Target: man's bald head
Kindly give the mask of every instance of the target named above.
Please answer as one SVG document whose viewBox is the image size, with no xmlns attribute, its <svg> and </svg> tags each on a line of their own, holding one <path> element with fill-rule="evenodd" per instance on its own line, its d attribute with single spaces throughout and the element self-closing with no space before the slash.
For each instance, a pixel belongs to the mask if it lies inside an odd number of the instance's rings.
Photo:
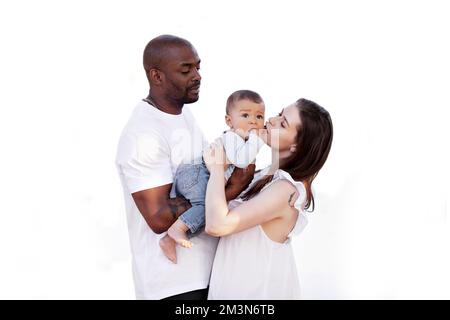
<svg viewBox="0 0 450 320">
<path fill-rule="evenodd" d="M 172 104 L 173 108 L 180 111 L 184 104 L 189 103 L 193 103 L 199 99 L 199 93 L 201 78 L 199 73 L 200 65 L 200 59 L 195 49 L 189 41 L 172 35 L 162 35 L 155 38 L 148 43 L 144 51 L 143 62 L 150 89 L 149 96 L 157 103 L 164 104 Z"/>
<path fill-rule="evenodd" d="M 164 64 L 167 59 L 170 55 L 170 51 L 174 48 L 185 47 L 191 48 L 195 50 L 190 42 L 182 38 L 171 35 L 162 35 L 153 39 L 149 42 L 145 48 L 143 56 L 143 62 L 144 68 L 147 74 L 153 67 L 159 69 L 164 68 Z"/>
</svg>

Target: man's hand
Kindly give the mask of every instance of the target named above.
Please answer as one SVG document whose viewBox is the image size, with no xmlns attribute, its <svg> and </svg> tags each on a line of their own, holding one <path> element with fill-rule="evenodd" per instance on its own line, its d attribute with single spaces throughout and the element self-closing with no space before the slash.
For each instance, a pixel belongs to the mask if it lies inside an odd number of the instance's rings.
<svg viewBox="0 0 450 320">
<path fill-rule="evenodd" d="M 180 196 L 176 198 L 169 198 L 167 201 L 167 207 L 170 209 L 163 207 L 159 210 L 170 210 L 170 211 L 175 219 L 178 219 L 178 217 L 190 208 L 192 207 L 192 206 L 189 201 L 185 198 L 181 196 Z"/>
<path fill-rule="evenodd" d="M 246 168 L 241 168 L 235 167 L 235 168 L 225 187 L 226 200 L 229 201 L 236 198 L 243 190 L 245 190 L 253 179 L 254 174 L 255 170 L 255 164 L 251 164 Z"/>
</svg>

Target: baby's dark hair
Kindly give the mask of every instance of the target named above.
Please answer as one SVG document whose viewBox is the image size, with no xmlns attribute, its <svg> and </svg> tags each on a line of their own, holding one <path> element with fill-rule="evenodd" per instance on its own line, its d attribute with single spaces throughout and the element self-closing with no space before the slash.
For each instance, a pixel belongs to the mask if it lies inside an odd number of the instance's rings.
<svg viewBox="0 0 450 320">
<path fill-rule="evenodd" d="M 240 90 L 233 92 L 228 98 L 226 104 L 226 113 L 228 116 L 231 110 L 234 106 L 236 102 L 243 100 L 248 100 L 252 102 L 260 104 L 260 103 L 264 103 L 264 102 L 260 95 L 257 93 L 253 91 L 249 90 Z"/>
</svg>

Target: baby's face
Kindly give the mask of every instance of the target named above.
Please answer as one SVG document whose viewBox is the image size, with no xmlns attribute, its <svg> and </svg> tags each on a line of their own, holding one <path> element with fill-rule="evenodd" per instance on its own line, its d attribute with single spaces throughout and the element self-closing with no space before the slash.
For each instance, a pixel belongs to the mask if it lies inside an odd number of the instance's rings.
<svg viewBox="0 0 450 320">
<path fill-rule="evenodd" d="M 246 136 L 251 129 L 263 129 L 265 121 L 265 107 L 263 103 L 256 103 L 249 100 L 241 100 L 237 101 L 231 109 L 230 114 L 225 116 L 226 122 L 228 126 L 232 129 L 245 133 Z"/>
</svg>

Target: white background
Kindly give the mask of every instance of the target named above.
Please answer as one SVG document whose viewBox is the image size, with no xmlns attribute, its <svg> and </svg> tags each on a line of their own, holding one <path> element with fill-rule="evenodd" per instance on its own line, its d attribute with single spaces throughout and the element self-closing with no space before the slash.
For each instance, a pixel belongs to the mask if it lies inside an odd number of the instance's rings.
<svg viewBox="0 0 450 320">
<path fill-rule="evenodd" d="M 146 1 L 2 1 L 0 5 L 0 167 L 0 299 L 134 299 L 126 220 L 120 184 L 114 165 L 116 144 L 121 130 L 138 100 L 146 96 L 148 88 L 142 65 L 142 52 L 149 39 L 161 34 L 174 34 L 192 41 L 202 60 L 202 84 L 200 100 L 191 107 L 210 141 L 226 128 L 223 119 L 226 98 L 234 90 L 246 88 L 258 91 L 266 101 L 267 115 L 274 115 L 283 107 L 302 97 L 314 100 L 329 110 L 334 122 L 335 136 L 329 159 L 315 183 L 317 210 L 309 216 L 309 226 L 294 242 L 304 298 L 309 299 L 450 299 L 449 155 L 450 21 L 446 1 L 223 1 Z"/>
</svg>

